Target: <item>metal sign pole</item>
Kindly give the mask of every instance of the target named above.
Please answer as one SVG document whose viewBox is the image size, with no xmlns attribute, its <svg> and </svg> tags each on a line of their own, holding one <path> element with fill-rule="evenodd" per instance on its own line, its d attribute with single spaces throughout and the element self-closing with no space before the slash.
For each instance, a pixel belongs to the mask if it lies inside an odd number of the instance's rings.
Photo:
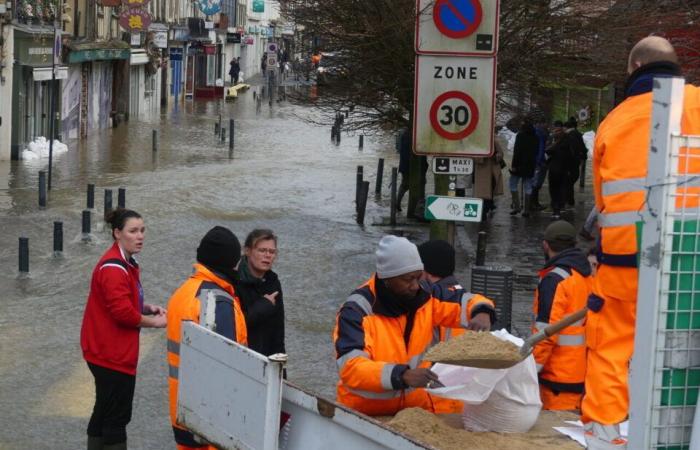
<svg viewBox="0 0 700 450">
<path fill-rule="evenodd" d="M 54 39 L 52 53 L 52 71 L 51 92 L 49 116 L 49 152 L 48 175 L 48 180 L 47 187 L 50 192 L 52 186 L 52 168 L 53 144 L 55 132 L 55 120 L 56 98 L 57 89 L 56 88 L 56 47 L 57 33 L 56 22 L 54 19 Z"/>
</svg>

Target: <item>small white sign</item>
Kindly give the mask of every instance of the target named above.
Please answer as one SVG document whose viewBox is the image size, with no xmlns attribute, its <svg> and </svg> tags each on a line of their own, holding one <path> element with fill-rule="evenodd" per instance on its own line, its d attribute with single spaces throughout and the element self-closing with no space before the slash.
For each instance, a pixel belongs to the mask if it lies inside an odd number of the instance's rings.
<svg viewBox="0 0 700 450">
<path fill-rule="evenodd" d="M 440 220 L 470 222 L 480 222 L 481 220 L 483 205 L 483 200 L 479 198 L 470 198 L 443 196 L 427 196 L 424 213 L 425 218 L 429 220 Z"/>
<path fill-rule="evenodd" d="M 433 173 L 437 174 L 458 175 L 469 175 L 473 173 L 474 168 L 473 159 L 469 158 L 455 157 L 435 157 L 433 160 Z"/>
<path fill-rule="evenodd" d="M 139 46 L 141 43 L 141 37 L 140 32 L 133 32 L 135 33 L 131 33 L 130 40 L 130 45 L 133 46 Z"/>
<path fill-rule="evenodd" d="M 34 81 L 47 81 L 52 80 L 52 67 L 40 67 L 34 68 L 32 74 Z M 60 80 L 68 78 L 68 66 L 55 66 L 55 79 Z"/>
<path fill-rule="evenodd" d="M 163 49 L 168 47 L 168 35 L 167 31 L 155 31 L 153 37 L 153 42 L 156 47 Z"/>
<path fill-rule="evenodd" d="M 205 21 L 205 29 L 212 30 L 210 29 L 214 29 L 214 22 L 212 21 Z"/>
</svg>

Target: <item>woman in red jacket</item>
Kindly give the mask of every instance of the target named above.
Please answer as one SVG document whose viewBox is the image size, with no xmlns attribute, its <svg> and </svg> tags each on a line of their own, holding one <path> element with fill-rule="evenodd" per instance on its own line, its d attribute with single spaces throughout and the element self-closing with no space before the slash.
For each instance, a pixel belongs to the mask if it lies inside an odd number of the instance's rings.
<svg viewBox="0 0 700 450">
<path fill-rule="evenodd" d="M 95 379 L 96 391 L 96 401 L 88 426 L 88 450 L 126 450 L 126 426 L 131 418 L 139 344 L 139 332 L 142 327 L 166 327 L 166 310 L 160 306 L 144 304 L 138 265 L 132 256 L 142 250 L 145 231 L 144 222 L 139 214 L 131 210 L 117 209 L 105 217 L 112 230 L 114 243 L 101 258 L 93 271 L 89 293 L 81 330 L 81 345 L 84 357 Z"/>
</svg>

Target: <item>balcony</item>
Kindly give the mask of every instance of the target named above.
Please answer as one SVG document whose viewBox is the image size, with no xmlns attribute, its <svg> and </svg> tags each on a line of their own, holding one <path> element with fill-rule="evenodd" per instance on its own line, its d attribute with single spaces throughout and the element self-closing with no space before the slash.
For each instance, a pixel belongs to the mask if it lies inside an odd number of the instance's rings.
<svg viewBox="0 0 700 450">
<path fill-rule="evenodd" d="M 14 0 L 14 19 L 19 23 L 31 25 L 52 25 L 57 18 L 57 14 L 60 10 L 61 0 Z"/>
</svg>

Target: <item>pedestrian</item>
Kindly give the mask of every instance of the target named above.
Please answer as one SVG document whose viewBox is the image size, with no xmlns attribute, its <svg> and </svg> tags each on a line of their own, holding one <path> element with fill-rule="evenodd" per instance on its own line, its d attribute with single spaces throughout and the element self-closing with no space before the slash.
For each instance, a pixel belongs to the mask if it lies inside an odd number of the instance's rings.
<svg viewBox="0 0 700 450">
<path fill-rule="evenodd" d="M 539 271 L 539 282 L 535 294 L 533 309 L 535 316 L 532 332 L 536 334 L 551 324 L 584 308 L 591 290 L 591 267 L 586 255 L 576 247 L 576 229 L 567 221 L 555 221 L 546 228 L 542 245 L 546 258 L 545 266 Z M 564 328 L 560 333 L 537 344 L 533 350 L 539 376 L 540 392 L 543 408 L 549 410 L 579 410 L 583 393 L 586 368 L 586 353 L 583 321 Z"/>
<path fill-rule="evenodd" d="M 564 125 L 565 129 L 566 139 L 571 149 L 572 155 L 568 167 L 568 171 L 566 195 L 566 203 L 570 206 L 575 206 L 575 185 L 580 176 L 581 170 L 581 165 L 586 163 L 587 157 L 587 150 L 581 134 L 577 128 L 577 122 L 574 117 L 570 117 Z"/>
<path fill-rule="evenodd" d="M 523 217 L 528 217 L 530 212 L 533 180 L 539 143 L 534 127 L 529 119 L 525 119 L 519 131 L 516 136 L 514 147 L 514 152 L 510 172 L 509 187 L 511 192 L 513 207 L 510 214 L 515 215 L 522 211 Z M 521 210 L 519 186 L 522 182 L 524 193 L 524 203 Z"/>
<path fill-rule="evenodd" d="M 637 299 L 639 250 L 637 239 L 637 222 L 648 193 L 639 182 L 647 176 L 652 107 L 652 90 L 655 78 L 682 76 L 675 49 L 667 40 L 657 36 L 641 39 L 632 49 L 629 55 L 627 71 L 629 75 L 624 91 L 625 99 L 600 123 L 595 140 L 593 162 L 594 188 L 600 233 L 599 264 L 588 305 L 589 311 L 586 321 L 587 351 L 587 370 L 582 410 L 586 442 L 590 450 L 627 448 L 626 439 L 620 434 L 620 425 L 629 415 L 628 369 L 634 346 Z M 684 135 L 700 135 L 700 88 L 686 83 L 680 132 Z M 696 166 L 679 164 L 681 176 L 687 174 L 698 175 Z M 685 198 L 684 208 L 698 208 L 698 196 Z M 680 191 L 693 188 L 676 188 Z M 648 352 L 654 349 L 637 349 Z"/>
<path fill-rule="evenodd" d="M 230 63 L 230 67 L 229 74 L 231 78 L 231 83 L 233 87 L 237 84 L 240 71 L 241 71 L 240 62 L 240 58 L 233 58 Z"/>
<path fill-rule="evenodd" d="M 95 403 L 87 428 L 87 450 L 127 450 L 126 427 L 131 418 L 138 358 L 140 329 L 145 327 L 162 328 L 166 326 L 166 310 L 159 306 L 145 303 L 140 278 L 140 268 L 134 257 L 142 250 L 145 228 L 141 215 L 132 210 L 119 208 L 109 213 L 105 218 L 111 229 L 113 244 L 102 256 L 92 272 L 90 288 L 81 329 L 81 346 L 84 358 L 94 378 L 96 391 Z"/>
<path fill-rule="evenodd" d="M 267 63 L 266 56 L 264 53 L 261 59 L 261 70 L 264 77 L 266 72 L 267 67 Z"/>
<path fill-rule="evenodd" d="M 333 335 L 339 378 L 337 389 L 337 402 L 368 415 L 392 415 L 405 408 L 418 407 L 434 412 L 433 394 L 427 392 L 425 387 L 440 385 L 437 375 L 429 369 L 430 362 L 422 360 L 422 356 L 431 344 L 436 326 L 475 328 L 480 325 L 467 319 L 473 315 L 467 305 L 435 298 L 421 288 L 419 282 L 424 268 L 417 247 L 405 238 L 393 236 L 385 236 L 378 242 L 376 272 L 343 303 L 337 315 Z"/>
<path fill-rule="evenodd" d="M 240 243 L 234 233 L 222 226 L 215 226 L 206 233 L 198 245 L 193 274 L 171 295 L 168 304 L 167 350 L 170 417 L 177 449 L 182 450 L 200 449 L 205 450 L 216 450 L 216 447 L 200 443 L 191 432 L 177 422 L 177 408 L 180 353 L 181 325 L 183 321 L 191 321 L 202 325 L 225 337 L 242 345 L 247 345 L 246 326 L 242 310 L 233 285 L 241 253 Z"/>
<path fill-rule="evenodd" d="M 488 214 L 495 210 L 495 197 L 499 195 L 503 195 L 503 181 L 502 170 L 506 165 L 503 158 L 508 144 L 495 132 L 494 139 L 494 148 L 493 153 L 490 157 L 478 158 L 474 158 L 474 178 L 473 195 L 474 197 L 483 199 L 484 205 L 482 216 L 482 220 L 486 220 Z"/>
<path fill-rule="evenodd" d="M 272 266 L 277 256 L 277 238 L 270 229 L 256 229 L 248 234 L 244 246 L 244 255 L 239 266 L 238 279 L 235 284 L 237 294 L 240 300 L 246 323 L 249 348 L 266 356 L 278 353 L 285 353 L 285 321 L 282 288 L 277 274 L 272 270 Z"/>
<path fill-rule="evenodd" d="M 545 151 L 547 158 L 548 184 L 551 202 L 552 216 L 552 220 L 559 220 L 561 217 L 561 212 L 565 205 L 566 191 L 568 184 L 568 168 L 573 155 L 563 129 L 563 123 L 560 121 L 555 121 L 553 125 L 552 134 L 552 141 Z"/>
<path fill-rule="evenodd" d="M 539 202 L 539 193 L 543 185 L 546 178 L 547 172 L 546 154 L 545 151 L 549 138 L 549 130 L 545 120 L 541 119 L 535 126 L 536 134 L 538 138 L 538 151 L 536 161 L 536 168 L 533 182 L 532 195 L 532 209 L 540 211 L 545 209 L 545 206 Z"/>
</svg>

